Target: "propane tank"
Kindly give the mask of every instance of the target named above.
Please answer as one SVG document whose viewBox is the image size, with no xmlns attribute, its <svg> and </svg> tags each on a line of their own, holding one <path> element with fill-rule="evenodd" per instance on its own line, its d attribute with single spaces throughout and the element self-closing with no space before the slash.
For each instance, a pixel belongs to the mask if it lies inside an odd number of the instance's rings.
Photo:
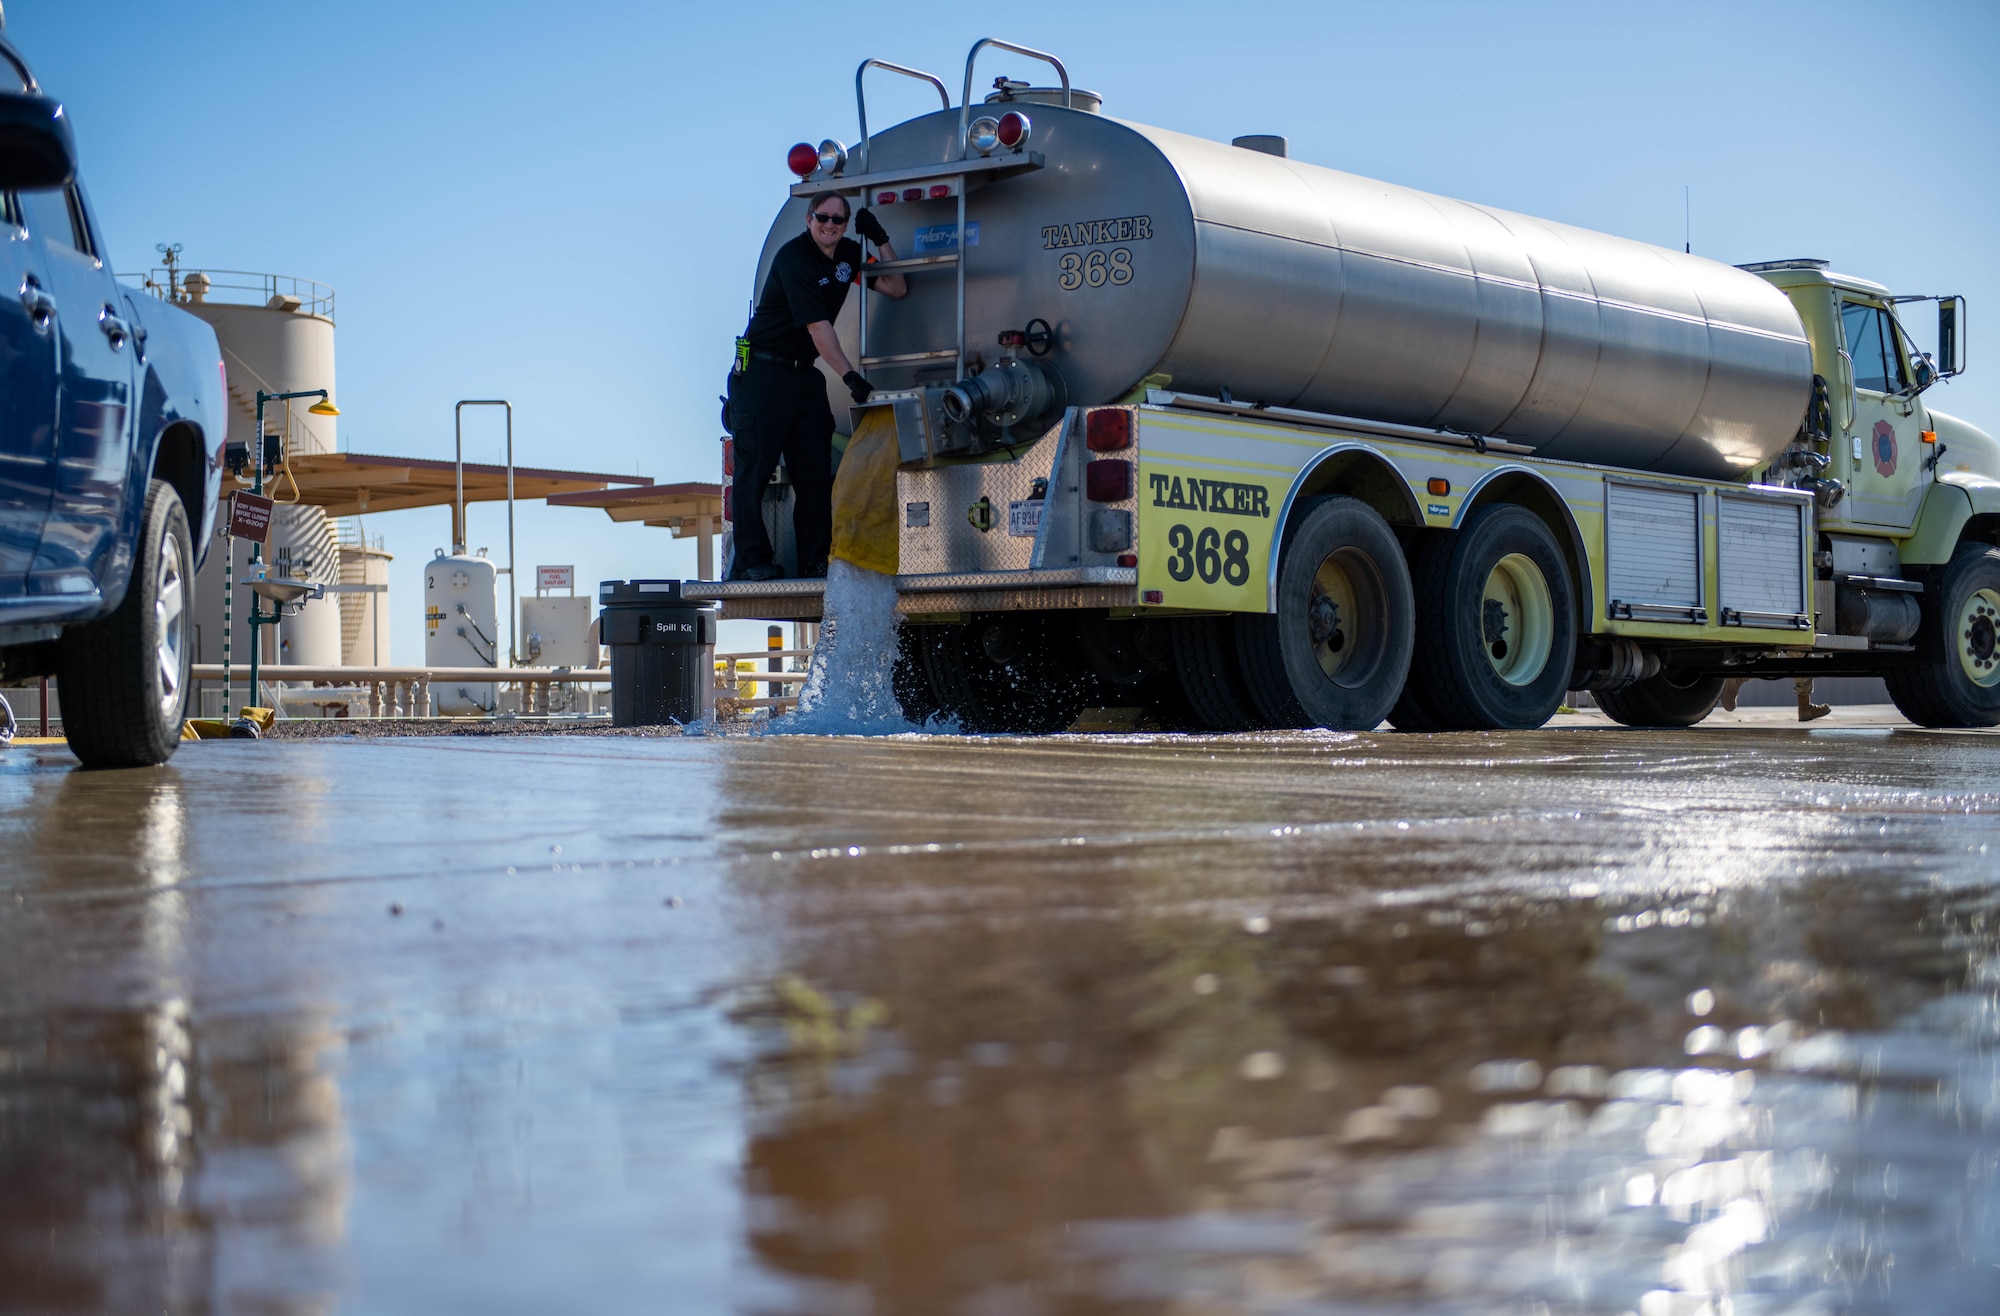
<svg viewBox="0 0 2000 1316">
<path fill-rule="evenodd" d="M 441 548 L 426 567 L 425 594 L 426 639 L 425 664 L 431 667 L 498 667 L 497 569 L 484 554 L 448 556 Z M 496 684 L 444 681 L 432 683 L 439 715 L 490 714 L 498 709 Z"/>
</svg>

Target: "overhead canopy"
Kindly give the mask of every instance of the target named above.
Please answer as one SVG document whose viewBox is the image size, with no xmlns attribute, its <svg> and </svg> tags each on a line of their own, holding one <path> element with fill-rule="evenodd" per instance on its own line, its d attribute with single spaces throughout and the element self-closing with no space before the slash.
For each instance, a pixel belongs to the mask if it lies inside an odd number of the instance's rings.
<svg viewBox="0 0 2000 1316">
<path fill-rule="evenodd" d="M 296 501 L 323 508 L 330 516 L 368 514 L 430 506 L 449 506 L 455 502 L 456 465 L 451 461 L 355 453 L 294 454 L 287 470 L 265 478 L 265 493 L 281 501 L 293 501 L 293 486 L 296 482 Z M 520 500 L 550 499 L 554 494 L 598 492 L 612 485 L 651 487 L 651 477 L 522 467 L 514 468 L 514 496 Z M 463 465 L 465 502 L 504 500 L 508 494 L 506 466 L 470 463 Z M 251 487 L 248 479 L 225 476 L 225 492 Z"/>
<path fill-rule="evenodd" d="M 602 508 L 614 522 L 636 522 L 668 529 L 674 538 L 697 537 L 700 577 L 714 579 L 713 538 L 718 529 L 722 511 L 722 485 L 714 483 L 684 482 L 672 484 L 648 484 L 638 487 L 560 493 L 547 497 L 549 505 Z"/>
</svg>

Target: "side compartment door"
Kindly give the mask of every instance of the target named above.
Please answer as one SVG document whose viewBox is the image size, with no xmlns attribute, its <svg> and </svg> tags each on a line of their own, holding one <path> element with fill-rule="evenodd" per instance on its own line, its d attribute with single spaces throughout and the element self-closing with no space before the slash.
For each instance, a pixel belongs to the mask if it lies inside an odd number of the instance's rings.
<svg viewBox="0 0 2000 1316">
<path fill-rule="evenodd" d="M 1845 296 L 1840 303 L 1841 322 L 1853 373 L 1854 416 L 1841 445 L 1849 470 L 1849 494 L 1841 511 L 1850 521 L 1907 533 L 1913 524 L 1922 493 L 1924 448 L 1920 436 L 1924 417 L 1911 385 L 1908 361 L 1892 318 L 1883 307 Z"/>
<path fill-rule="evenodd" d="M 54 302 L 46 289 L 39 253 L 19 217 L 14 197 L 0 193 L 0 326 L 0 600 L 22 596 L 49 510 L 54 476 L 57 362 Z"/>
<path fill-rule="evenodd" d="M 56 299 L 61 362 L 54 497 L 29 582 L 30 593 L 69 596 L 103 589 L 119 543 L 131 459 L 129 430 L 135 345 L 111 271 L 97 253 L 81 197 L 74 184 L 60 189 L 20 193 L 18 199 L 30 233 L 38 240 L 50 288 Z"/>
</svg>

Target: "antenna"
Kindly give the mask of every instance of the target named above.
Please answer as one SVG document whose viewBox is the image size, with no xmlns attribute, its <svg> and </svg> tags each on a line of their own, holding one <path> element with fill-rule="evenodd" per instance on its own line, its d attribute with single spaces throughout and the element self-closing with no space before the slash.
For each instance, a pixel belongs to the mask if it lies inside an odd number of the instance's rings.
<svg viewBox="0 0 2000 1316">
<path fill-rule="evenodd" d="M 1684 186 L 1684 254 L 1691 254 L 1691 186 Z"/>
<path fill-rule="evenodd" d="M 155 250 L 162 256 L 167 276 L 169 297 L 169 301 L 177 301 L 179 297 L 178 272 L 178 260 L 183 247 L 182 243 L 158 243 Z"/>
</svg>

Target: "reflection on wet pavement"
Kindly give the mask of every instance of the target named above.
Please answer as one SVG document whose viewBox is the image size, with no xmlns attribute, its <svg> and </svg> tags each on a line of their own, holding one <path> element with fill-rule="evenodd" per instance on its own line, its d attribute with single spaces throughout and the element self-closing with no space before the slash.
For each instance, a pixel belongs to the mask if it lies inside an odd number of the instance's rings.
<svg viewBox="0 0 2000 1316">
<path fill-rule="evenodd" d="M 54 752 L 0 763 L 0 1310 L 1039 1312 L 1981 1313 L 2000 1289 L 2000 738 L 1907 731 L 1554 732 L 1486 736 L 1294 735 L 1237 738 L 521 740 L 193 745 L 159 773 L 75 775 Z"/>
</svg>

